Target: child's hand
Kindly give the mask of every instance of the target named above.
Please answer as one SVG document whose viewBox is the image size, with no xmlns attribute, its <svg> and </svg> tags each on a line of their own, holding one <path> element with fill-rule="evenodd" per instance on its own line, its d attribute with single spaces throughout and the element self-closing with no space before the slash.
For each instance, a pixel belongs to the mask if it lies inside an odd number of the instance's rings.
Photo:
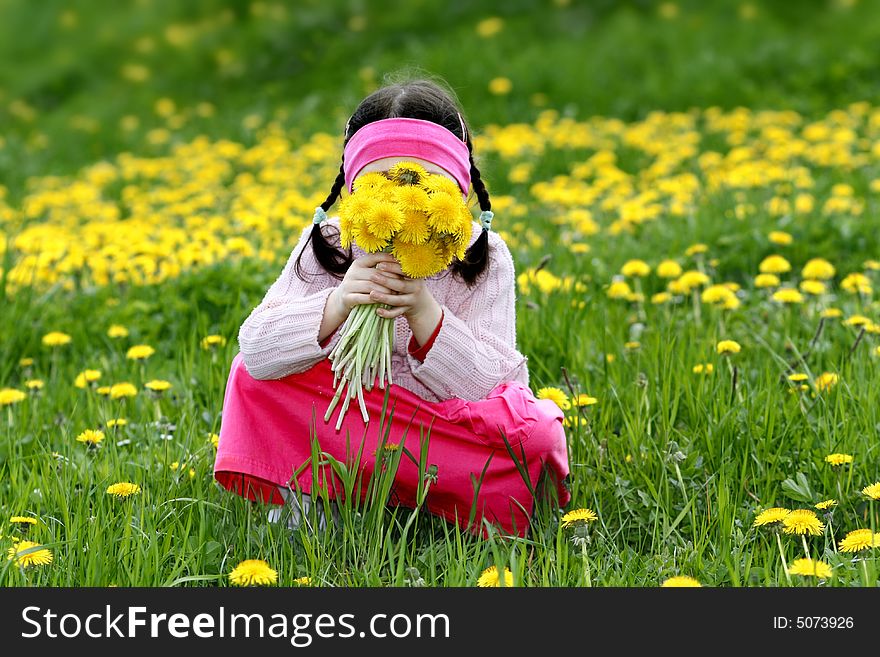
<svg viewBox="0 0 880 657">
<path fill-rule="evenodd" d="M 375 303 L 375 299 L 370 296 L 373 291 L 391 295 L 394 290 L 372 279 L 376 272 L 375 266 L 379 263 L 389 264 L 394 261 L 393 256 L 385 253 L 372 253 L 356 258 L 352 263 L 339 286 L 333 291 L 344 321 L 356 305 Z"/>
<path fill-rule="evenodd" d="M 389 309 L 377 308 L 377 314 L 382 317 L 393 318 L 403 315 L 409 319 L 416 316 L 436 302 L 425 284 L 424 279 L 412 279 L 404 274 L 399 262 L 390 255 L 388 260 L 382 260 L 376 266 L 376 270 L 372 273 L 371 280 L 376 287 L 370 294 L 371 301 L 386 304 L 393 307 Z"/>
</svg>

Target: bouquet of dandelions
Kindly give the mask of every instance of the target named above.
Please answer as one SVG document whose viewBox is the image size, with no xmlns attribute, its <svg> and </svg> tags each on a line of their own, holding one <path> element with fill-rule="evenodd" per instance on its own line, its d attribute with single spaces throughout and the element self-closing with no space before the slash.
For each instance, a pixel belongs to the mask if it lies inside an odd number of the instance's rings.
<svg viewBox="0 0 880 657">
<path fill-rule="evenodd" d="M 341 246 L 348 249 L 353 241 L 366 253 L 389 252 L 398 260 L 405 275 L 412 278 L 428 277 L 446 269 L 455 257 L 463 259 L 471 238 L 473 218 L 456 183 L 441 174 L 429 174 L 421 165 L 401 161 L 386 172 L 366 173 L 355 180 L 352 193 L 343 200 L 339 207 Z M 356 305 L 340 332 L 341 337 L 329 356 L 334 374 L 335 394 L 323 418 L 327 423 L 340 400 L 344 398 L 336 425 L 338 431 L 352 399 L 357 396 L 364 424 L 370 420 L 364 401 L 363 390 L 371 391 L 377 375 L 379 389 L 392 384 L 391 367 L 395 319 L 377 316 L 378 303 Z"/>
</svg>

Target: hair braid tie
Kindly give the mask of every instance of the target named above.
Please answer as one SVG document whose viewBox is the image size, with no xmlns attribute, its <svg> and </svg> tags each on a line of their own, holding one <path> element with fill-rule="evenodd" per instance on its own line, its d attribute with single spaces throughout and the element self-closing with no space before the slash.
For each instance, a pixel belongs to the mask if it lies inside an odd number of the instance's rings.
<svg viewBox="0 0 880 657">
<path fill-rule="evenodd" d="M 481 224 L 484 231 L 488 231 L 491 230 L 491 223 L 494 216 L 494 212 L 487 210 L 481 211 L 480 220 Z"/>
</svg>

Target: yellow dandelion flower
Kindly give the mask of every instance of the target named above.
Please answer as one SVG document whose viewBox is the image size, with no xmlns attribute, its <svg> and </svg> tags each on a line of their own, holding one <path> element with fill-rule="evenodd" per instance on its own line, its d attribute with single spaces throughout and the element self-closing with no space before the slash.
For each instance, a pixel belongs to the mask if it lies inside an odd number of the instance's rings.
<svg viewBox="0 0 880 657">
<path fill-rule="evenodd" d="M 706 363 L 704 364 L 698 364 L 692 367 L 692 372 L 695 374 L 712 374 L 714 371 L 714 365 L 711 363 Z"/>
<path fill-rule="evenodd" d="M 366 224 L 355 226 L 352 231 L 352 235 L 353 239 L 361 249 L 368 253 L 373 253 L 381 251 L 388 246 L 388 240 L 382 238 L 372 233 Z"/>
<path fill-rule="evenodd" d="M 836 271 L 833 265 L 828 261 L 822 258 L 815 258 L 808 261 L 804 266 L 802 270 L 802 275 L 804 279 L 826 280 L 834 277 Z"/>
<path fill-rule="evenodd" d="M 29 367 L 33 365 L 34 361 L 34 359 L 30 357 L 24 357 L 19 360 L 19 366 L 23 368 Z"/>
<path fill-rule="evenodd" d="M 852 293 L 868 294 L 872 294 L 872 287 L 869 280 L 864 274 L 858 273 L 851 273 L 844 278 L 841 282 L 841 287 L 845 290 Z"/>
<path fill-rule="evenodd" d="M 838 550 L 841 552 L 855 552 L 874 547 L 878 547 L 877 538 L 871 529 L 865 528 L 849 531 L 844 538 L 838 543 Z"/>
<path fill-rule="evenodd" d="M 74 382 L 75 387 L 82 388 L 87 388 L 89 383 L 99 380 L 102 374 L 100 370 L 87 369 L 78 374 Z"/>
<path fill-rule="evenodd" d="M 499 17 L 489 17 L 477 23 L 476 30 L 478 35 L 484 38 L 489 38 L 494 36 L 500 32 L 503 29 L 504 23 L 503 19 Z"/>
<path fill-rule="evenodd" d="M 454 198 L 462 198 L 462 192 L 457 183 L 443 175 L 435 174 L 431 174 L 422 179 L 420 186 L 432 195 L 436 193 L 446 194 Z"/>
<path fill-rule="evenodd" d="M 355 238 L 355 229 L 366 225 L 366 219 L 372 210 L 375 201 L 365 192 L 358 192 L 343 198 L 339 205 L 338 211 L 340 230 L 340 243 L 343 248 L 348 249 Z"/>
<path fill-rule="evenodd" d="M 21 401 L 27 398 L 27 394 L 19 390 L 12 388 L 2 388 L 0 391 L 0 406 L 10 405 Z"/>
<path fill-rule="evenodd" d="M 826 372 L 817 377 L 814 383 L 817 390 L 821 392 L 829 389 L 838 383 L 839 379 L 839 374 Z"/>
<path fill-rule="evenodd" d="M 540 389 L 535 393 L 536 399 L 549 399 L 555 403 L 563 410 L 568 410 L 571 408 L 571 404 L 565 392 L 557 387 L 545 387 Z"/>
<path fill-rule="evenodd" d="M 637 259 L 633 259 L 626 262 L 622 267 L 621 272 L 624 276 L 633 277 L 643 277 L 648 275 L 651 270 L 649 265 L 645 261 Z"/>
<path fill-rule="evenodd" d="M 353 192 L 367 192 L 379 190 L 384 190 L 392 188 L 395 184 L 386 175 L 380 172 L 367 172 L 356 177 L 352 185 Z M 357 196 L 357 194 L 352 194 L 352 196 Z"/>
<path fill-rule="evenodd" d="M 700 296 L 702 302 L 710 304 L 724 304 L 732 298 L 736 298 L 734 292 L 724 285 L 711 285 L 703 290 L 702 294 Z"/>
<path fill-rule="evenodd" d="M 657 274 L 660 278 L 678 278 L 682 272 L 681 266 L 674 260 L 667 259 L 659 263 L 656 270 Z"/>
<path fill-rule="evenodd" d="M 126 358 L 133 360 L 142 360 L 148 358 L 154 354 L 155 350 L 149 345 L 135 345 L 128 349 L 126 353 Z"/>
<path fill-rule="evenodd" d="M 426 214 L 420 211 L 406 211 L 404 214 L 404 221 L 400 229 L 395 237 L 395 241 L 411 244 L 422 244 L 428 241 L 431 235 L 431 231 Z"/>
<path fill-rule="evenodd" d="M 772 525 L 780 523 L 789 515 L 790 511 L 784 508 L 774 507 L 765 510 L 758 514 L 755 519 L 752 526 L 757 527 Z"/>
<path fill-rule="evenodd" d="M 220 440 L 219 434 L 215 433 L 211 433 L 209 437 L 209 439 L 215 449 L 219 448 L 219 438 Z"/>
<path fill-rule="evenodd" d="M 29 379 L 25 381 L 25 387 L 31 390 L 38 390 L 44 388 L 44 381 L 40 379 Z"/>
<path fill-rule="evenodd" d="M 685 576 L 676 576 L 666 579 L 661 585 L 661 587 L 703 587 L 698 580 L 690 576 Z"/>
<path fill-rule="evenodd" d="M 685 254 L 688 256 L 696 255 L 705 253 L 708 249 L 708 245 L 701 243 L 697 243 L 690 246 L 686 249 Z"/>
<path fill-rule="evenodd" d="M 411 278 L 425 278 L 443 271 L 448 265 L 434 242 L 430 241 L 423 244 L 409 244 L 401 242 L 394 242 L 392 250 L 393 255 L 398 260 L 405 275 Z"/>
<path fill-rule="evenodd" d="M 562 516 L 560 526 L 563 529 L 578 523 L 582 523 L 585 524 L 596 521 L 598 518 L 597 514 L 592 510 L 588 508 L 581 508 L 566 513 Z"/>
<path fill-rule="evenodd" d="M 426 208 L 429 226 L 435 231 L 447 234 L 457 234 L 461 228 L 460 213 L 462 201 L 460 196 L 457 198 L 451 195 L 443 193 L 432 193 Z"/>
<path fill-rule="evenodd" d="M 717 343 L 716 348 L 717 353 L 723 355 L 740 353 L 741 349 L 741 345 L 737 342 L 732 340 L 722 340 Z"/>
<path fill-rule="evenodd" d="M 371 234 L 384 241 L 389 240 L 396 231 L 400 229 L 404 222 L 404 214 L 395 204 L 389 201 L 378 201 L 372 207 L 370 212 L 366 218 L 366 224 Z"/>
<path fill-rule="evenodd" d="M 792 243 L 793 239 L 792 235 L 786 232 L 780 231 L 771 231 L 768 235 L 769 240 L 773 243 L 779 245 L 789 245 Z"/>
<path fill-rule="evenodd" d="M 124 498 L 130 496 L 139 494 L 141 491 L 141 487 L 136 484 L 128 482 L 120 482 L 111 485 L 106 489 L 106 493 L 117 497 Z"/>
<path fill-rule="evenodd" d="M 37 519 L 32 517 L 26 516 L 13 516 L 9 519 L 10 524 L 23 525 L 37 525 L 38 523 Z"/>
<path fill-rule="evenodd" d="M 872 484 L 863 488 L 861 492 L 865 495 L 871 499 L 876 500 L 880 500 L 880 482 L 876 482 Z"/>
<path fill-rule="evenodd" d="M 778 290 L 772 295 L 772 299 L 778 303 L 787 304 L 798 304 L 803 303 L 804 299 L 802 294 L 797 290 L 793 288 L 783 288 Z"/>
<path fill-rule="evenodd" d="M 125 397 L 133 397 L 137 395 L 137 388 L 132 384 L 127 381 L 111 385 L 108 393 L 112 399 L 117 399 Z"/>
<path fill-rule="evenodd" d="M 145 387 L 155 392 L 160 392 L 165 391 L 171 388 L 172 384 L 165 380 L 156 380 L 154 379 L 144 384 L 144 388 Z"/>
<path fill-rule="evenodd" d="M 837 500 L 833 499 L 829 499 L 818 503 L 815 506 L 816 509 L 825 511 L 833 508 L 838 505 Z"/>
<path fill-rule="evenodd" d="M 95 430 L 87 429 L 78 435 L 75 439 L 79 442 L 86 443 L 92 446 L 96 446 L 105 438 L 105 434 L 99 430 Z"/>
<path fill-rule="evenodd" d="M 312 579 L 307 576 L 303 577 L 297 578 L 293 580 L 293 584 L 300 586 L 312 586 Z"/>
<path fill-rule="evenodd" d="M 7 552 L 7 560 L 13 560 L 14 565 L 24 568 L 51 564 L 53 560 L 52 552 L 48 549 L 43 547 L 39 544 L 31 541 L 21 540 L 16 543 L 14 547 L 10 547 Z"/>
<path fill-rule="evenodd" d="M 201 348 L 205 350 L 211 349 L 215 347 L 221 347 L 227 345 L 227 340 L 224 336 L 213 334 L 204 337 L 201 341 Z"/>
<path fill-rule="evenodd" d="M 55 331 L 48 333 L 42 337 L 42 344 L 53 347 L 65 345 L 70 343 L 72 339 L 70 335 L 60 332 Z"/>
<path fill-rule="evenodd" d="M 612 299 L 628 299 L 632 294 L 632 290 L 626 282 L 622 281 L 614 281 L 609 286 L 607 292 L 607 296 Z"/>
<path fill-rule="evenodd" d="M 871 324 L 871 319 L 863 315 L 856 314 L 845 319 L 843 323 L 846 325 L 856 327 L 863 326 Z"/>
<path fill-rule="evenodd" d="M 415 162 L 407 161 L 401 161 L 389 168 L 387 174 L 388 178 L 400 185 L 418 185 L 423 179 L 429 175 L 425 168 Z"/>
<path fill-rule="evenodd" d="M 429 199 L 428 193 L 421 187 L 416 185 L 401 185 L 393 188 L 391 197 L 398 208 L 404 212 L 409 211 L 417 212 L 424 211 L 428 205 Z"/>
<path fill-rule="evenodd" d="M 789 272 L 792 269 L 790 263 L 783 257 L 779 255 L 772 255 L 765 258 L 759 265 L 759 271 L 762 273 L 777 274 Z"/>
<path fill-rule="evenodd" d="M 493 565 L 483 571 L 478 579 L 477 584 L 478 587 L 498 587 L 502 586 L 501 581 L 502 576 L 498 572 L 497 567 Z M 509 569 L 505 568 L 503 575 L 504 583 L 504 587 L 512 587 L 514 584 L 513 574 Z"/>
<path fill-rule="evenodd" d="M 512 89 L 512 83 L 509 78 L 503 77 L 496 77 L 489 81 L 488 88 L 490 93 L 494 95 L 507 95 Z"/>
<path fill-rule="evenodd" d="M 127 424 L 127 420 L 124 418 L 114 418 L 116 419 L 111 419 L 106 422 L 106 427 L 111 428 L 118 426 L 123 426 Z"/>
<path fill-rule="evenodd" d="M 231 584 L 238 586 L 264 586 L 277 583 L 277 571 L 271 568 L 265 560 L 252 559 L 241 561 L 230 573 L 229 577 Z"/>
<path fill-rule="evenodd" d="M 867 260 L 863 263 L 863 267 L 867 270 L 876 271 L 880 271 L 880 261 L 871 259 L 872 260 Z"/>
<path fill-rule="evenodd" d="M 651 296 L 651 303 L 655 305 L 659 305 L 664 304 L 670 302 L 672 298 L 670 293 L 666 292 L 659 292 L 661 293 L 656 293 Z"/>
<path fill-rule="evenodd" d="M 629 341 L 624 343 L 624 348 L 627 350 L 635 350 L 640 348 L 642 344 L 638 341 Z"/>
<path fill-rule="evenodd" d="M 756 288 L 761 288 L 776 287 L 780 285 L 780 278 L 774 274 L 768 274 L 760 274 L 755 277 L 754 283 Z"/>
<path fill-rule="evenodd" d="M 820 521 L 815 512 L 809 509 L 796 509 L 787 514 L 783 520 L 783 532 L 787 534 L 797 534 L 802 535 L 806 534 L 815 535 L 820 535 L 825 525 Z"/>
<path fill-rule="evenodd" d="M 838 318 L 842 316 L 842 311 L 837 308 L 827 308 L 820 313 L 821 317 L 826 318 Z"/>
<path fill-rule="evenodd" d="M 581 393 L 571 399 L 571 404 L 576 407 L 587 406 L 594 405 L 598 403 L 598 399 L 594 397 L 588 395 L 584 393 Z"/>
<path fill-rule="evenodd" d="M 806 558 L 801 558 L 794 561 L 788 569 L 788 573 L 793 575 L 812 576 L 822 579 L 829 579 L 832 575 L 832 569 L 829 564 L 823 561 Z"/>
<path fill-rule="evenodd" d="M 101 386 L 96 389 L 96 392 L 101 395 L 107 396 L 110 395 L 112 387 L 110 386 Z"/>
<path fill-rule="evenodd" d="M 823 294 L 827 291 L 827 287 L 822 281 L 814 280 L 803 280 L 799 286 L 800 290 L 806 294 L 814 296 L 819 296 Z"/>
<path fill-rule="evenodd" d="M 677 283 L 680 289 L 686 294 L 695 288 L 701 286 L 708 284 L 710 281 L 709 277 L 703 273 L 697 270 L 687 270 L 677 279 Z"/>
<path fill-rule="evenodd" d="M 129 332 L 126 327 L 121 325 L 115 324 L 110 326 L 107 332 L 108 337 L 113 338 L 123 338 L 128 336 Z"/>
<path fill-rule="evenodd" d="M 834 453 L 826 456 L 824 460 L 828 463 L 834 467 L 839 467 L 839 466 L 852 463 L 854 458 L 853 455 L 841 453 Z"/>
<path fill-rule="evenodd" d="M 787 377 L 789 381 L 795 382 L 797 383 L 805 381 L 808 379 L 808 375 L 804 373 L 793 373 Z"/>
</svg>

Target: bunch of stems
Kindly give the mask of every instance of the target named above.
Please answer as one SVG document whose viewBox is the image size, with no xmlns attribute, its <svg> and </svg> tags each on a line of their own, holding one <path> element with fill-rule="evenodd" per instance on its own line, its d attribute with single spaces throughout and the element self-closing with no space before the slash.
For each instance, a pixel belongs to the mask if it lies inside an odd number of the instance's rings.
<svg viewBox="0 0 880 657">
<path fill-rule="evenodd" d="M 391 308 L 387 304 L 358 304 L 352 311 L 348 320 L 341 330 L 342 336 L 329 355 L 334 375 L 335 394 L 324 416 L 324 421 L 328 422 L 341 398 L 344 396 L 335 429 L 339 432 L 351 400 L 357 397 L 363 420 L 366 425 L 370 420 L 363 396 L 364 389 L 370 392 L 378 375 L 378 387 L 384 390 L 386 385 L 392 385 L 391 361 L 394 333 L 394 319 L 378 316 L 376 308 Z"/>
</svg>

